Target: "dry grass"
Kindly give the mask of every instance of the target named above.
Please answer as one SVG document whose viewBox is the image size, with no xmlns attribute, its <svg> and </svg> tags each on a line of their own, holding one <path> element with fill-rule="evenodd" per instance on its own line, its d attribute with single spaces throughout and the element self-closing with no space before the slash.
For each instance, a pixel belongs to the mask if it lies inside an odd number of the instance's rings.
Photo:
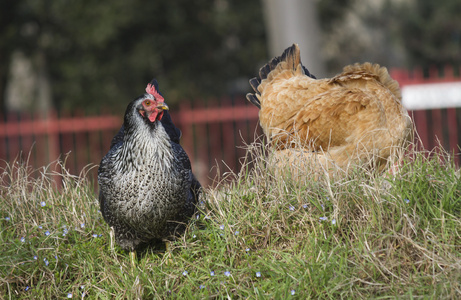
<svg viewBox="0 0 461 300">
<path fill-rule="evenodd" d="M 297 298 L 461 298 L 461 188 L 460 171 L 443 152 L 429 154 L 422 151 L 410 150 L 399 164 L 398 173 L 381 175 L 358 166 L 338 175 L 307 170 L 302 177 L 273 166 L 271 153 L 262 144 L 254 143 L 250 147 L 241 172 L 225 174 L 217 188 L 206 189 L 202 200 L 200 217 L 191 223 L 185 235 L 174 243 L 170 254 L 157 249 L 149 249 L 141 255 L 136 268 L 131 267 L 128 255 L 119 249 L 111 250 L 109 230 L 101 218 L 95 193 L 83 174 L 77 177 L 66 174 L 62 165 L 59 174 L 52 173 L 49 168 L 33 171 L 16 163 L 1 171 L 0 242 L 5 249 L 0 255 L 0 294 L 5 298 L 36 298 L 65 297 L 71 293 L 73 297 L 108 298 L 260 298 L 264 299 Z M 62 182 L 62 188 L 58 191 L 50 178 L 58 176 Z M 33 179 L 34 171 L 40 174 Z"/>
</svg>

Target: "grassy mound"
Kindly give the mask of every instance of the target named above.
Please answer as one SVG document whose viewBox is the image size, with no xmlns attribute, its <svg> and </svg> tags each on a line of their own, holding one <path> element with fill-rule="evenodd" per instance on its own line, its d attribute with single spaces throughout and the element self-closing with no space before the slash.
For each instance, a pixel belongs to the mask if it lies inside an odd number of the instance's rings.
<svg viewBox="0 0 461 300">
<path fill-rule="evenodd" d="M 152 247 L 139 254 L 136 267 L 131 266 L 128 254 L 112 244 L 109 227 L 102 221 L 96 194 L 83 174 L 77 177 L 66 174 L 64 165 L 57 174 L 48 167 L 33 171 L 19 163 L 0 170 L 0 295 L 4 298 L 121 298 L 262 298 L 275 299 L 416 297 L 461 298 L 461 174 L 445 154 L 410 151 L 401 164 L 397 173 L 381 175 L 357 168 L 342 176 L 318 175 L 292 179 L 290 175 L 272 167 L 266 154 L 255 145 L 248 153 L 247 162 L 239 174 L 228 174 L 218 186 L 204 190 L 199 215 L 190 225 L 184 236 L 173 243 L 171 251 L 166 253 L 159 247 Z M 58 189 L 52 179 L 57 177 L 62 184 Z"/>
</svg>

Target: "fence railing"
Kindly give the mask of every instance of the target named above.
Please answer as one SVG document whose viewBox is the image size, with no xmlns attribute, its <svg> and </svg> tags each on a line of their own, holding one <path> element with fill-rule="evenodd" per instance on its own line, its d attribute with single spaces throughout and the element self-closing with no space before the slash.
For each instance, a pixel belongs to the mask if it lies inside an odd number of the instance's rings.
<svg viewBox="0 0 461 300">
<path fill-rule="evenodd" d="M 391 70 L 391 76 L 400 83 L 402 91 L 404 105 L 408 108 L 415 125 L 418 136 L 417 137 L 426 149 L 431 150 L 436 147 L 441 146 L 450 153 L 455 155 L 455 160 L 458 165 L 461 161 L 460 157 L 461 131 L 461 68 L 456 69 L 451 66 L 440 69 L 433 67 L 425 74 L 421 68 L 417 68 L 413 70 L 395 69 Z"/>
<path fill-rule="evenodd" d="M 112 137 L 116 134 L 123 122 L 123 116 L 102 115 L 98 116 L 80 116 L 58 115 L 54 110 L 44 114 L 11 113 L 0 117 L 4 122 L 0 124 L 0 167 L 6 163 L 16 160 L 28 163 L 31 167 L 36 168 L 52 163 L 59 157 L 66 162 L 66 167 L 71 174 L 79 174 L 81 170 L 90 164 L 97 165 L 108 150 Z M 258 109 L 242 97 L 234 99 L 220 99 L 219 105 L 205 106 L 196 101 L 194 108 L 188 103 L 181 105 L 177 111 L 171 111 L 173 121 L 183 134 L 181 140 L 183 146 L 191 159 L 194 172 L 204 185 L 210 184 L 220 172 L 232 170 L 236 171 L 239 164 L 239 159 L 245 155 L 244 144 L 253 141 L 256 136 L 261 134 L 257 125 Z M 88 172 L 91 179 L 95 181 L 97 171 L 95 167 Z M 50 168 L 56 168 L 55 163 Z"/>
<path fill-rule="evenodd" d="M 58 114 L 53 110 L 44 115 L 21 113 L 11 113 L 0 117 L 0 168 L 6 163 L 16 160 L 27 161 L 34 169 L 50 164 L 59 157 L 66 160 L 66 167 L 71 174 L 78 174 L 88 164 L 97 165 L 108 150 L 111 140 L 122 124 L 123 116 L 102 115 L 98 116 L 70 115 Z M 239 161 L 245 154 L 245 144 L 251 142 L 262 133 L 258 125 L 258 109 L 252 105 L 242 97 L 231 100 L 225 99 L 206 105 L 195 102 L 192 108 L 189 103 L 182 104 L 177 111 L 171 111 L 173 122 L 183 131 L 182 144 L 191 159 L 194 171 L 203 185 L 211 185 L 215 176 L 230 170 L 237 171 L 241 165 Z M 461 113 L 461 108 L 450 107 L 438 109 L 410 111 L 420 138 L 425 148 L 429 149 L 438 146 L 438 140 L 445 149 L 459 155 Z M 409 85 L 439 82 L 461 82 L 461 78 L 451 69 L 446 69 L 442 77 L 434 72 L 428 77 L 417 71 L 412 72 L 397 70 L 391 72 L 392 76 L 399 81 L 402 89 Z M 96 167 L 89 171 L 90 178 L 96 180 Z"/>
</svg>

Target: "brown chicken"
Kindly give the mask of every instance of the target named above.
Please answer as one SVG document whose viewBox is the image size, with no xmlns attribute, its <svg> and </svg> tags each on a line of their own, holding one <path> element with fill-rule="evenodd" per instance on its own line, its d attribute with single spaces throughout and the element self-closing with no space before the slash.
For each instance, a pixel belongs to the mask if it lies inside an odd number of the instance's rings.
<svg viewBox="0 0 461 300">
<path fill-rule="evenodd" d="M 412 127 L 410 118 L 401 101 L 401 94 L 398 83 L 390 77 L 386 68 L 371 63 L 357 64 L 346 66 L 342 73 L 332 78 L 317 79 L 301 64 L 299 47 L 295 44 L 278 57 L 274 58 L 260 70 L 260 78 L 251 78 L 250 83 L 256 94 L 247 94 L 247 99 L 259 108 L 259 120 L 264 133 L 275 147 L 277 160 L 293 167 L 300 158 L 318 158 L 323 169 L 339 168 L 345 170 L 352 163 L 366 164 L 374 168 L 384 169 L 388 160 L 404 146 L 409 139 Z"/>
</svg>

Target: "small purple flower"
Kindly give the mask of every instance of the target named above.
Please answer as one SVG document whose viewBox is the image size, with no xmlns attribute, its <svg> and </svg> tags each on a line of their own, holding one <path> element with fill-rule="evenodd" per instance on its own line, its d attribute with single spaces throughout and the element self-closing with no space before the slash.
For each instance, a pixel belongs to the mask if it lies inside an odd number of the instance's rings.
<svg viewBox="0 0 461 300">
<path fill-rule="evenodd" d="M 320 217 L 319 220 L 321 221 L 325 221 L 329 218 L 325 217 Z"/>
<path fill-rule="evenodd" d="M 28 286 L 26 286 L 25 289 L 25 291 L 28 291 L 30 287 Z"/>
<path fill-rule="evenodd" d="M 40 225 L 39 224 L 38 229 L 43 229 L 42 225 Z"/>
<path fill-rule="evenodd" d="M 20 241 L 23 243 L 25 242 L 25 237 L 21 237 Z"/>
<path fill-rule="evenodd" d="M 204 289 L 206 287 L 204 285 L 200 285 L 199 288 L 200 289 Z"/>
<path fill-rule="evenodd" d="M 334 219 L 333 218 L 331 222 L 334 226 L 336 224 L 336 220 Z"/>
<path fill-rule="evenodd" d="M 293 288 L 291 291 L 291 295 L 295 295 L 295 290 Z"/>
<path fill-rule="evenodd" d="M 404 200 L 407 204 L 411 201 L 409 199 L 406 199 Z"/>
<path fill-rule="evenodd" d="M 84 228 L 85 226 L 84 222 L 83 224 L 82 222 L 80 225 L 81 228 Z"/>
<path fill-rule="evenodd" d="M 238 235 L 239 233 L 239 231 L 235 231 L 234 235 Z"/>
<path fill-rule="evenodd" d="M 248 252 L 250 251 L 250 248 L 246 248 L 245 251 Z"/>
<path fill-rule="evenodd" d="M 225 271 L 224 274 L 225 276 L 229 277 L 231 275 L 230 271 Z"/>
<path fill-rule="evenodd" d="M 303 204 L 302 206 L 305 210 L 308 206 L 307 204 Z"/>
<path fill-rule="evenodd" d="M 36 260 L 39 258 L 37 256 L 33 256 L 33 259 Z"/>
<path fill-rule="evenodd" d="M 213 271 L 211 271 L 210 274 L 210 276 L 215 276 L 215 272 Z"/>
<path fill-rule="evenodd" d="M 72 298 L 73 297 L 72 293 L 68 293 L 67 296 L 67 298 Z"/>
<path fill-rule="evenodd" d="M 187 274 L 189 273 L 185 270 L 186 271 L 183 271 L 182 275 L 185 276 L 189 275 Z"/>
<path fill-rule="evenodd" d="M 295 209 L 295 207 L 291 205 L 290 204 L 289 209 L 290 211 L 294 211 Z"/>
<path fill-rule="evenodd" d="M 8 216 L 4 218 L 6 221 L 10 221 L 10 216 L 9 218 Z"/>
<path fill-rule="evenodd" d="M 40 203 L 41 207 L 45 207 L 46 206 L 46 202 L 45 201 L 41 201 Z"/>
<path fill-rule="evenodd" d="M 49 261 L 45 258 L 44 257 L 44 262 L 47 267 L 49 265 Z"/>
<path fill-rule="evenodd" d="M 259 277 L 257 278 L 261 277 L 261 272 L 257 271 L 259 272 L 256 272 L 256 277 Z"/>
<path fill-rule="evenodd" d="M 91 235 L 94 237 L 92 238 L 97 238 L 99 236 L 96 234 Z"/>
<path fill-rule="evenodd" d="M 47 230 L 45 233 L 46 236 L 49 236 L 50 234 L 51 233 Z"/>
<path fill-rule="evenodd" d="M 224 225 L 220 225 L 219 228 L 222 230 L 224 230 Z"/>
</svg>

